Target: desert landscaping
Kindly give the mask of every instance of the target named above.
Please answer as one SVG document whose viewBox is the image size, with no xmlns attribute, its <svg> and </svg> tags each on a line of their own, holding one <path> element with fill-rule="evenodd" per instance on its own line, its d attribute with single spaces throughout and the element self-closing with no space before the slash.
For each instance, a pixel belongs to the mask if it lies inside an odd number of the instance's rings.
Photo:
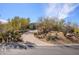
<svg viewBox="0 0 79 59">
<path fill-rule="evenodd" d="M 69 47 L 74 45 L 74 46 L 79 44 L 79 27 L 75 25 L 74 25 L 71 23 L 65 23 L 65 21 L 63 20 L 59 20 L 60 19 L 54 18 L 48 18 L 50 17 L 46 18 L 40 18 L 38 22 L 36 23 L 30 23 L 30 18 L 21 18 L 17 16 L 11 19 L 9 19 L 7 23 L 4 23 L 0 22 L 0 51 L 2 52 L 1 54 L 17 54 L 19 53 L 24 54 L 31 54 L 29 53 L 24 53 L 24 52 L 22 53 L 22 51 L 37 49 L 37 51 L 42 47 L 43 49 L 42 50 L 46 48 L 47 49 L 52 48 L 53 50 L 55 46 L 63 47 L 67 47 L 67 46 Z M 12 52 L 9 53 L 7 52 L 9 51 L 11 50 Z M 16 52 L 18 53 L 15 53 L 15 52 L 16 50 Z M 58 20 L 60 21 L 55 21 Z M 78 45 L 77 48 L 78 50 Z M 38 51 L 37 53 L 39 54 Z M 13 53 L 13 50 L 14 52 L 14 53 Z"/>
</svg>

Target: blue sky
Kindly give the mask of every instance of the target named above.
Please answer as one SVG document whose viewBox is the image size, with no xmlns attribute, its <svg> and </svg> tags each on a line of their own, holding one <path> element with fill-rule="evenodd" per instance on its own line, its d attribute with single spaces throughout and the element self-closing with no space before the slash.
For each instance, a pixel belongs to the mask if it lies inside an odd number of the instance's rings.
<svg viewBox="0 0 79 59">
<path fill-rule="evenodd" d="M 0 20 L 7 20 L 9 18 L 13 18 L 15 16 L 25 17 L 25 18 L 29 17 L 33 23 L 34 22 L 37 21 L 39 17 L 47 16 L 51 16 L 52 18 L 52 16 L 60 18 L 64 18 L 67 22 L 68 21 L 79 23 L 79 4 L 43 4 L 45 3 L 41 4 L 43 3 L 38 4 L 40 3 L 35 4 L 37 3 L 33 4 L 35 3 L 29 4 L 30 3 L 26 4 L 11 4 L 13 3 L 9 4 L 7 4 L 3 3 L 5 4 L 0 4 Z"/>
<path fill-rule="evenodd" d="M 30 17 L 33 22 L 37 20 L 37 18 L 43 16 L 43 8 L 42 4 L 0 4 L 0 11 L 1 17 L 0 18 L 5 19 L 11 18 L 15 16 L 26 17 L 24 18 Z"/>
</svg>

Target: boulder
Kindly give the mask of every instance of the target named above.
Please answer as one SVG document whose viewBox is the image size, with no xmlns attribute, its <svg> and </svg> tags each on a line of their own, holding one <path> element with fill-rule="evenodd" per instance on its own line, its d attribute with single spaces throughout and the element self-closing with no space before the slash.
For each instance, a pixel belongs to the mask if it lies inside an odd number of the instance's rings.
<svg viewBox="0 0 79 59">
<path fill-rule="evenodd" d="M 67 38 L 65 37 L 63 32 L 58 32 L 57 35 L 58 38 L 62 40 L 65 40 Z"/>
<path fill-rule="evenodd" d="M 74 42 L 77 42 L 78 40 L 78 39 L 75 35 L 74 33 L 67 33 L 66 36 L 67 38 Z"/>
<path fill-rule="evenodd" d="M 46 36 L 48 38 L 45 38 L 49 41 L 50 40 L 54 40 L 58 39 L 57 36 L 57 32 L 55 31 L 51 31 L 53 32 L 49 32 Z"/>
</svg>

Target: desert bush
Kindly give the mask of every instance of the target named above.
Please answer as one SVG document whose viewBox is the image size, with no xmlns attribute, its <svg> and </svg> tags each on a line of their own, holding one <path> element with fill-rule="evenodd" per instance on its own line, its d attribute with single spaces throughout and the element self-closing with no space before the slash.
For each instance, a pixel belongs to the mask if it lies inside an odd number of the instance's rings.
<svg viewBox="0 0 79 59">
<path fill-rule="evenodd" d="M 27 31 L 27 26 L 29 25 L 30 19 L 28 18 L 21 18 L 17 16 L 11 19 L 8 19 L 8 22 L 3 24 L 4 23 L 0 23 L 0 40 L 1 44 L 3 42 L 8 42 L 15 41 L 13 42 L 23 41 L 19 38 L 21 37 L 21 33 L 24 33 L 25 31 L 26 29 Z M 22 32 L 22 31 L 23 31 L 24 32 Z"/>
<path fill-rule="evenodd" d="M 40 18 L 38 22 L 37 28 L 38 32 L 38 34 L 34 34 L 38 36 L 40 35 L 40 36 L 44 34 L 45 34 L 47 40 L 51 40 L 60 39 L 65 39 L 63 38 L 67 39 L 66 38 L 67 33 L 71 33 L 72 34 L 76 33 L 75 37 L 76 36 L 79 38 L 78 36 L 79 34 L 78 35 L 79 29 L 77 25 L 70 22 L 67 22 L 67 23 L 63 20 L 65 19 L 52 18 L 48 17 L 46 18 Z M 60 37 L 56 35 L 55 36 L 49 35 L 47 36 L 48 33 L 52 31 L 56 32 L 54 31 L 61 32 L 63 33 L 63 37 L 65 38 Z"/>
<path fill-rule="evenodd" d="M 37 28 L 39 28 L 45 32 L 54 31 L 63 31 L 64 27 L 64 22 L 66 22 L 62 19 L 55 18 L 51 18 L 47 17 L 49 18 L 42 18 L 38 19 L 41 20 L 37 23 L 39 23 Z"/>
<path fill-rule="evenodd" d="M 57 34 L 57 32 L 56 31 L 52 31 L 50 32 L 46 35 L 46 39 L 47 41 L 52 40 L 57 40 L 58 39 Z"/>
<path fill-rule="evenodd" d="M 50 40 L 54 40 L 58 39 L 57 36 L 49 36 L 45 39 L 48 41 Z"/>
<path fill-rule="evenodd" d="M 5 42 L 9 42 L 13 41 L 14 42 L 18 42 L 18 41 L 22 42 L 21 36 L 22 35 L 17 32 L 11 31 L 13 32 L 9 31 L 5 33 L 0 33 L 0 41 L 1 43 Z"/>
</svg>

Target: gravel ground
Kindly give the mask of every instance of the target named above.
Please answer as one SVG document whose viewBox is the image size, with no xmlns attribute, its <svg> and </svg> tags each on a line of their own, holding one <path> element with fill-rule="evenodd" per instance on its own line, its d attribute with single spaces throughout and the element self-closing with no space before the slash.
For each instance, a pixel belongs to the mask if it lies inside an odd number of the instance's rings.
<svg viewBox="0 0 79 59">
<path fill-rule="evenodd" d="M 38 46 L 53 46 L 53 44 L 42 41 L 41 42 L 41 38 L 40 41 L 38 38 L 34 37 L 35 36 L 31 33 L 26 33 L 22 35 L 23 41 L 26 42 L 26 41 L 36 44 Z"/>
</svg>

